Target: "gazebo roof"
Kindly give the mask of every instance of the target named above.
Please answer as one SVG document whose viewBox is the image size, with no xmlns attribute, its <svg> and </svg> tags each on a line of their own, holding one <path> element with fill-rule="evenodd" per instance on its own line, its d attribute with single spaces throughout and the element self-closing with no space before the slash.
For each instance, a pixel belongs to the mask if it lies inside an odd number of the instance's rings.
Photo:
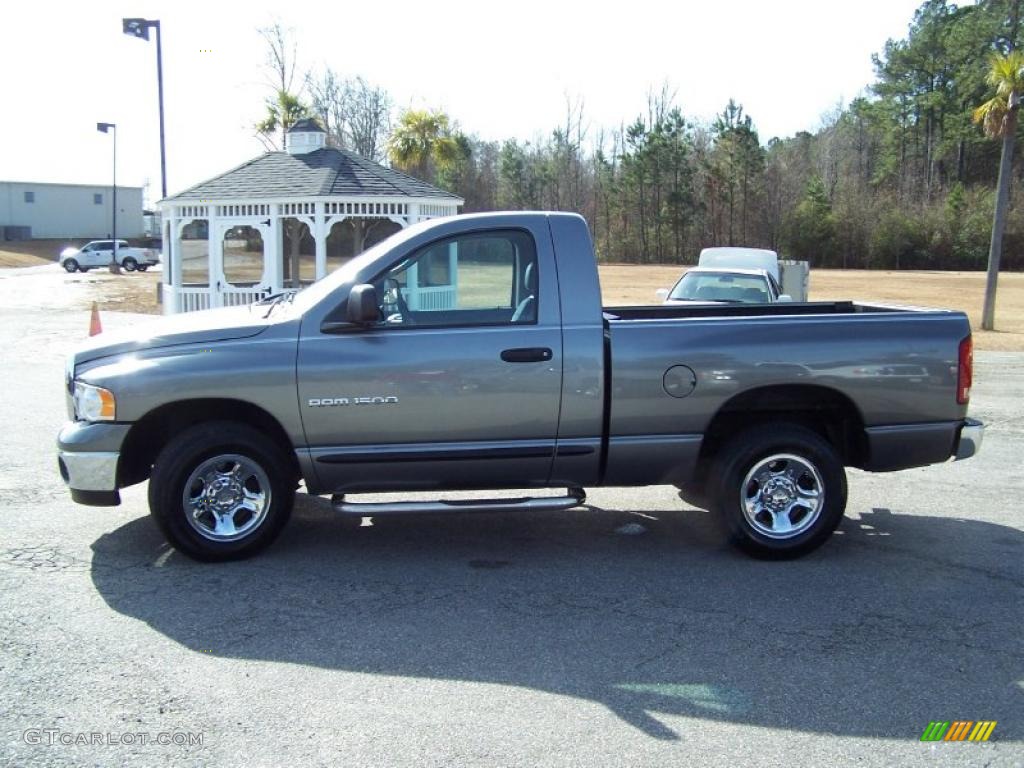
<svg viewBox="0 0 1024 768">
<path fill-rule="evenodd" d="M 328 147 L 303 154 L 291 154 L 281 151 L 269 152 L 222 174 L 169 197 L 165 201 L 218 200 L 271 200 L 279 198 L 358 197 L 390 197 L 439 198 L 449 201 L 463 201 L 458 196 L 403 173 L 383 166 L 350 151 Z"/>
<path fill-rule="evenodd" d="M 299 120 L 298 120 L 288 129 L 287 133 L 308 132 L 326 133 L 324 130 L 314 118 L 304 118 Z"/>
</svg>

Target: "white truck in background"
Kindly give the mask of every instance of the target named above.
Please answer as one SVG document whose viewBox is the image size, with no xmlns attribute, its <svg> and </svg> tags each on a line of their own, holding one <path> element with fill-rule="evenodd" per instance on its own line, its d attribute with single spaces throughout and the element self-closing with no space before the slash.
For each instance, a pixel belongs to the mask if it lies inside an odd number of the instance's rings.
<svg viewBox="0 0 1024 768">
<path fill-rule="evenodd" d="M 688 270 L 670 290 L 660 289 L 657 294 L 666 304 L 701 302 L 749 303 L 771 303 L 791 301 L 806 302 L 808 295 L 809 264 L 802 261 L 780 260 L 777 253 L 771 250 L 741 247 L 714 247 L 701 250 L 697 267 Z"/>
<path fill-rule="evenodd" d="M 115 257 L 114 240 L 94 240 L 79 248 L 71 247 L 62 250 L 58 260 L 60 265 L 69 273 L 86 272 L 94 268 L 109 266 Z M 127 240 L 117 240 L 116 257 L 118 266 L 128 272 L 137 271 L 144 272 L 150 267 L 159 263 L 159 252 L 154 249 L 128 246 Z"/>
</svg>

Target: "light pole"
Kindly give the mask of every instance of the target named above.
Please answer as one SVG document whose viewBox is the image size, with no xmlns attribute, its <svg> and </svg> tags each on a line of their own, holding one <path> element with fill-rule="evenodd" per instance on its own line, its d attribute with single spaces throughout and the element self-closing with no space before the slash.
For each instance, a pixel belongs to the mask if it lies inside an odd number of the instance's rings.
<svg viewBox="0 0 1024 768">
<path fill-rule="evenodd" d="M 112 254 L 111 271 L 114 272 L 118 271 L 118 265 L 116 256 L 117 252 L 117 233 L 116 228 L 117 206 L 116 183 L 116 124 L 103 122 L 98 122 L 96 125 L 98 131 L 105 133 L 112 132 L 113 144 L 113 167 L 112 200 Z"/>
<path fill-rule="evenodd" d="M 161 196 L 164 200 L 167 196 L 167 186 L 163 95 L 161 34 L 160 29 L 160 21 L 141 18 L 122 18 L 122 27 L 125 34 L 149 41 L 149 29 L 154 28 L 156 33 L 157 72 L 158 88 L 161 177 Z M 170 284 L 173 278 L 172 261 L 172 245 L 173 237 L 164 238 L 165 230 L 161 219 L 161 238 L 164 257 L 165 282 Z"/>
<path fill-rule="evenodd" d="M 149 29 L 154 28 L 156 33 L 157 68 L 159 115 L 160 146 L 161 168 L 161 190 L 163 199 L 167 197 L 166 166 L 163 94 L 162 69 L 162 55 L 160 25 L 160 20 L 149 20 L 141 18 L 122 18 L 123 33 L 145 40 L 149 41 Z"/>
</svg>

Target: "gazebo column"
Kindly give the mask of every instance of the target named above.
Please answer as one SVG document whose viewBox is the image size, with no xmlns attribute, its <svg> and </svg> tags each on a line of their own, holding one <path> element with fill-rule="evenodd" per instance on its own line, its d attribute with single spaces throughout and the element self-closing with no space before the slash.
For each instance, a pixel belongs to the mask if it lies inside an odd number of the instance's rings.
<svg viewBox="0 0 1024 768">
<path fill-rule="evenodd" d="M 210 308 L 223 306 L 223 298 L 222 289 L 224 281 L 223 262 L 223 236 L 220 219 L 216 217 L 215 207 L 212 203 L 209 207 L 208 226 L 208 280 L 209 304 Z"/>
<path fill-rule="evenodd" d="M 172 246 L 172 266 L 171 273 L 172 299 L 170 305 L 170 313 L 177 313 L 183 311 L 183 262 L 182 231 L 187 222 L 181 220 L 175 216 L 172 220 L 171 234 Z"/>
<path fill-rule="evenodd" d="M 450 305 L 445 309 L 454 309 L 457 307 L 458 287 L 458 242 L 453 240 L 449 245 L 449 281 L 451 288 Z"/>
<path fill-rule="evenodd" d="M 161 222 L 162 231 L 161 235 L 163 246 L 163 269 L 162 308 L 163 314 L 173 314 L 178 312 L 178 294 L 180 290 L 180 264 L 175 265 L 180 259 L 180 247 L 176 244 L 177 222 L 176 218 L 173 214 L 174 208 L 170 208 L 171 215 Z M 175 270 L 178 274 L 178 279 L 175 283 Z"/>
<path fill-rule="evenodd" d="M 269 235 L 264 242 L 264 273 L 263 280 L 272 294 L 280 293 L 283 289 L 283 225 L 279 213 L 279 206 L 275 204 L 271 208 Z"/>
<path fill-rule="evenodd" d="M 327 240 L 328 234 L 324 202 L 318 201 L 315 205 L 313 236 L 315 241 L 315 279 L 319 280 L 325 277 L 327 273 Z"/>
<path fill-rule="evenodd" d="M 407 221 L 409 225 L 419 223 L 420 209 L 419 203 L 411 202 L 408 205 L 408 210 Z"/>
</svg>

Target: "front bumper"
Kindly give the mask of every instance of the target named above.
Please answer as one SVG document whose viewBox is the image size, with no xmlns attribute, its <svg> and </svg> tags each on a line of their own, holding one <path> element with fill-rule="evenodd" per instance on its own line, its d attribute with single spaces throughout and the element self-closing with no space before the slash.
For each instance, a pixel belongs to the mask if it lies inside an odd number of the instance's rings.
<svg viewBox="0 0 1024 768">
<path fill-rule="evenodd" d="M 957 461 L 970 458 L 977 454 L 981 447 L 984 433 L 984 426 L 981 422 L 974 419 L 966 419 L 963 426 L 960 431 L 955 449 L 954 456 Z"/>
<path fill-rule="evenodd" d="M 117 479 L 121 445 L 129 429 L 129 424 L 92 424 L 80 422 L 68 422 L 58 435 L 58 468 L 63 479 L 70 489 L 73 500 L 79 503 L 96 506 L 113 506 L 120 503 Z"/>
</svg>

